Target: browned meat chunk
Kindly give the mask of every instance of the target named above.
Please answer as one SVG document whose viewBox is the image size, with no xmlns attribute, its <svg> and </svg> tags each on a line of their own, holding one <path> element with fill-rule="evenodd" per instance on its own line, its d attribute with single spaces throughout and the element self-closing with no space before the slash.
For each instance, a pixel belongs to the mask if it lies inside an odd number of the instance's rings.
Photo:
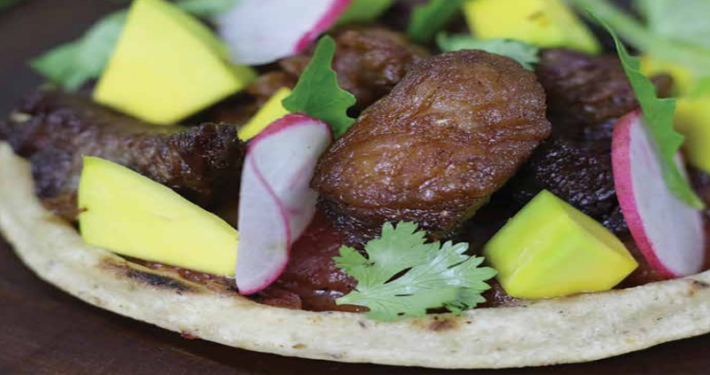
<svg viewBox="0 0 710 375">
<path fill-rule="evenodd" d="M 75 220 L 77 214 L 76 193 L 82 165 L 81 160 L 82 155 L 102 157 L 129 167 L 150 178 L 173 189 L 194 202 L 209 207 L 221 190 L 239 179 L 244 149 L 233 126 L 208 124 L 193 128 L 157 126 L 147 124 L 119 114 L 93 103 L 87 98 L 55 91 L 41 91 L 27 99 L 19 111 L 6 122 L 0 125 L 0 136 L 8 140 L 17 154 L 30 159 L 38 196 L 56 213 L 69 220 Z"/>
<path fill-rule="evenodd" d="M 279 89 L 283 87 L 294 88 L 299 77 L 284 71 L 273 71 L 259 76 L 251 85 L 247 87 L 246 91 L 250 94 L 255 97 L 259 106 L 263 106 Z"/>
<path fill-rule="evenodd" d="M 620 213 L 613 180 L 611 161 L 611 137 L 614 125 L 617 119 L 638 108 L 639 104 L 628 81 L 618 58 L 610 56 L 597 57 L 562 49 L 544 50 L 537 72 L 538 77 L 545 89 L 548 100 L 548 113 L 553 129 L 553 136 L 541 146 L 512 182 L 509 190 L 515 199 L 522 206 L 543 189 L 549 190 L 618 233 L 626 232 L 627 228 Z M 673 82 L 665 77 L 659 77 L 655 79 L 660 95 L 668 96 Z"/>
<path fill-rule="evenodd" d="M 611 56 L 597 57 L 562 49 L 545 50 L 537 70 L 538 77 L 545 89 L 548 100 L 548 113 L 553 129 L 553 136 L 539 147 L 530 160 L 495 200 L 517 203 L 519 209 L 545 188 L 602 223 L 621 239 L 640 263 L 640 267 L 627 280 L 624 285 L 629 287 L 661 279 L 650 267 L 636 247 L 619 206 L 614 184 L 611 157 L 611 137 L 616 120 L 639 107 L 638 102 L 628 81 L 618 58 Z M 660 96 L 669 96 L 672 86 L 672 80 L 664 76 L 654 78 Z"/>
<path fill-rule="evenodd" d="M 402 34 L 384 28 L 368 26 L 347 26 L 337 30 L 332 34 L 337 46 L 333 64 L 333 69 L 337 72 L 339 83 L 343 89 L 353 94 L 357 99 L 356 109 L 363 109 L 389 93 L 392 89 L 405 75 L 408 69 L 427 55 L 426 51 L 412 43 Z M 312 50 L 305 54 L 284 60 L 280 63 L 287 72 L 297 77 L 302 73 L 309 62 Z"/>
<path fill-rule="evenodd" d="M 359 243 L 378 235 L 383 223 L 402 220 L 417 222 L 434 237 L 447 237 L 489 200 L 490 195 L 501 187 L 530 156 L 539 143 L 549 135 L 550 125 L 545 116 L 545 95 L 534 75 L 510 59 L 480 51 L 461 51 L 432 57 L 414 67 L 389 95 L 369 108 L 351 129 L 329 149 L 319 162 L 312 185 L 321 195 L 320 206 L 339 229 L 348 235 L 348 243 Z"/>
<path fill-rule="evenodd" d="M 548 114 L 553 126 L 553 133 L 568 136 L 588 135 L 596 131 L 604 133 L 605 129 L 610 137 L 613 126 L 607 126 L 602 129 L 584 129 L 588 127 L 598 127 L 613 121 L 638 108 L 638 102 L 617 56 L 592 56 L 579 52 L 563 49 L 549 49 L 541 52 L 541 61 L 537 69 L 538 78 L 545 89 L 548 100 Z M 654 78 L 661 96 L 668 96 L 672 87 L 672 80 L 664 75 Z"/>
<path fill-rule="evenodd" d="M 601 142 L 585 143 L 567 139 L 557 138 L 545 142 L 535 153 L 533 157 L 510 186 L 517 201 L 526 203 L 545 188 L 601 222 L 607 221 L 618 207 L 611 164 L 610 142 Z"/>
<path fill-rule="evenodd" d="M 344 305 L 338 306 L 335 301 L 353 290 L 357 284 L 356 280 L 335 266 L 334 257 L 339 256 L 339 250 L 343 243 L 343 236 L 336 231 L 319 212 L 313 221 L 300 239 L 294 244 L 286 270 L 276 282 L 256 296 L 257 300 L 266 304 L 317 311 L 339 310 L 344 311 L 363 311 L 362 307 Z"/>
</svg>

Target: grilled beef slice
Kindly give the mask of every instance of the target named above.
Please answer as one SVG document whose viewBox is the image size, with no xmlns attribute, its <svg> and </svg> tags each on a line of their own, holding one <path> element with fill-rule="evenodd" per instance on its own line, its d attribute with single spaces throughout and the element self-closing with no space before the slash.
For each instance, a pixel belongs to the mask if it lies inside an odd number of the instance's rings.
<svg viewBox="0 0 710 375">
<path fill-rule="evenodd" d="M 238 182 L 245 145 L 238 139 L 236 128 L 228 125 L 205 124 L 197 127 L 165 126 L 150 125 L 120 114 L 92 102 L 89 98 L 52 90 L 41 90 L 25 100 L 24 105 L 5 122 L 0 124 L 0 139 L 8 140 L 17 154 L 30 160 L 37 194 L 47 207 L 69 221 L 75 221 L 78 213 L 77 200 L 77 189 L 82 167 L 82 155 L 100 157 L 119 163 L 171 188 L 192 201 L 204 207 L 211 207 L 223 189 Z"/>
</svg>

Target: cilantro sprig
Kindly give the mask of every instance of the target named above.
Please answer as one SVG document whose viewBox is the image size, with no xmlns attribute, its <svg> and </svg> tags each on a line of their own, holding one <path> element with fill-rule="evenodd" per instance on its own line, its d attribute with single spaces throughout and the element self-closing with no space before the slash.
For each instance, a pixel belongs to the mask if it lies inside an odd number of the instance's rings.
<svg viewBox="0 0 710 375">
<path fill-rule="evenodd" d="M 430 0 L 425 4 L 419 5 L 414 8 L 407 30 L 408 35 L 414 42 L 425 44 L 429 42 L 435 37 L 438 32 L 444 28 L 452 17 L 460 10 L 463 0 Z"/>
<path fill-rule="evenodd" d="M 107 65 L 120 37 L 126 21 L 127 11 L 121 10 L 108 15 L 97 22 L 80 39 L 59 46 L 34 59 L 30 63 L 31 67 L 50 81 L 70 91 L 76 91 L 88 81 L 99 77 Z M 174 4 L 180 8 L 198 17 L 205 18 L 210 18 L 222 13 L 235 5 L 238 0 L 182 0 Z"/>
<path fill-rule="evenodd" d="M 481 267 L 484 258 L 464 255 L 469 245 L 465 243 L 426 243 L 425 233 L 417 230 L 417 224 L 402 222 L 395 227 L 389 223 L 384 225 L 381 238 L 370 241 L 366 246 L 367 258 L 351 247 L 344 246 L 340 250 L 341 256 L 334 258 L 336 265 L 358 281 L 356 289 L 347 295 L 338 299 L 337 304 L 359 305 L 370 309 L 365 313 L 371 320 L 390 321 L 405 318 L 423 317 L 429 309 L 444 308 L 456 313 L 473 308 L 486 301 L 480 294 L 490 288 L 486 281 L 496 276 L 496 271 L 488 267 Z"/>
<path fill-rule="evenodd" d="M 298 82 L 291 95 L 283 100 L 283 107 L 292 113 L 300 112 L 322 120 L 331 126 L 336 137 L 343 135 L 355 121 L 347 115 L 347 110 L 356 103 L 356 97 L 338 86 L 337 73 L 331 68 L 336 48 L 335 40 L 328 36 L 324 36 L 319 42 L 310 62 L 300 77 Z"/>
<path fill-rule="evenodd" d="M 703 209 L 705 205 L 691 187 L 676 163 L 676 157 L 684 141 L 684 136 L 674 130 L 674 114 L 676 106 L 676 100 L 672 98 L 662 99 L 657 96 L 656 88 L 652 81 L 640 71 L 641 67 L 640 59 L 630 55 L 614 30 L 602 19 L 592 14 L 607 30 L 613 38 L 624 70 L 630 82 L 639 102 L 643 112 L 645 125 L 652 135 L 658 148 L 663 168 L 664 180 L 672 192 L 678 197 L 694 208 Z"/>
<path fill-rule="evenodd" d="M 534 69 L 533 65 L 539 63 L 539 53 L 540 49 L 537 47 L 522 41 L 513 39 L 499 39 L 481 40 L 468 35 L 448 35 L 444 33 L 440 33 L 437 37 L 437 43 L 440 49 L 446 52 L 457 51 L 466 49 L 483 50 L 492 53 L 509 57 L 518 62 L 525 68 L 532 71 Z"/>
</svg>

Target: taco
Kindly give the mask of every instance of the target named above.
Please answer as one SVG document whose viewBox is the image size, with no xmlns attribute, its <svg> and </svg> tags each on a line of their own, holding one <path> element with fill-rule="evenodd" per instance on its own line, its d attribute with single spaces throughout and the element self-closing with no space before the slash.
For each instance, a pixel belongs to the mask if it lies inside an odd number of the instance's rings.
<svg viewBox="0 0 710 375">
<path fill-rule="evenodd" d="M 618 56 L 589 54 L 601 47 L 565 4 L 553 0 L 535 12 L 575 22 L 562 48 L 547 48 L 546 41 L 484 40 L 440 34 L 436 49 L 427 42 L 457 14 L 460 2 L 434 2 L 419 8 L 389 2 L 323 1 L 311 6 L 285 0 L 272 8 L 244 0 L 219 14 L 217 23 L 231 54 L 188 12 L 203 13 L 159 0 L 136 0 L 124 21 L 122 35 L 90 98 L 61 77 L 29 96 L 0 126 L 0 230 L 23 262 L 44 280 L 92 305 L 192 337 L 255 351 L 322 360 L 453 369 L 538 366 L 596 360 L 710 332 L 710 275 L 707 263 L 705 200 L 710 201 L 710 180 L 696 156 L 701 139 L 687 145 L 685 160 L 677 157 L 679 144 L 667 98 L 673 94 L 673 79 L 663 72 L 647 78 L 620 44 Z M 249 44 L 262 23 L 285 22 L 284 9 L 301 12 L 312 26 L 307 37 L 291 35 L 300 48 Z M 498 0 L 472 0 L 462 8 L 477 36 L 486 35 L 481 16 L 494 17 Z M 134 63 L 138 52 L 150 51 L 160 63 Z M 408 34 L 398 31 L 411 11 Z M 266 13 L 275 19 L 246 22 Z M 176 48 L 160 50 L 168 37 Z"/>
</svg>

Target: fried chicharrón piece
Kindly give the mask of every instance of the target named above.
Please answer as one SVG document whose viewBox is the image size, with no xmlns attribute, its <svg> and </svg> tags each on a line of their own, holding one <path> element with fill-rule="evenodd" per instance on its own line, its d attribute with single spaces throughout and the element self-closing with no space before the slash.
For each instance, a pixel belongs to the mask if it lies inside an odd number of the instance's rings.
<svg viewBox="0 0 710 375">
<path fill-rule="evenodd" d="M 329 149 L 319 162 L 312 185 L 320 194 L 320 207 L 339 230 L 346 234 L 348 242 L 356 244 L 377 236 L 384 222 L 410 221 L 417 222 L 435 238 L 447 237 L 486 203 L 490 195 L 501 187 L 531 155 L 534 150 L 550 133 L 550 125 L 545 116 L 546 108 L 544 92 L 533 73 L 526 70 L 513 60 L 481 51 L 462 51 L 442 54 L 428 59 L 415 66 L 390 94 L 369 108 L 351 129 Z"/>
</svg>

